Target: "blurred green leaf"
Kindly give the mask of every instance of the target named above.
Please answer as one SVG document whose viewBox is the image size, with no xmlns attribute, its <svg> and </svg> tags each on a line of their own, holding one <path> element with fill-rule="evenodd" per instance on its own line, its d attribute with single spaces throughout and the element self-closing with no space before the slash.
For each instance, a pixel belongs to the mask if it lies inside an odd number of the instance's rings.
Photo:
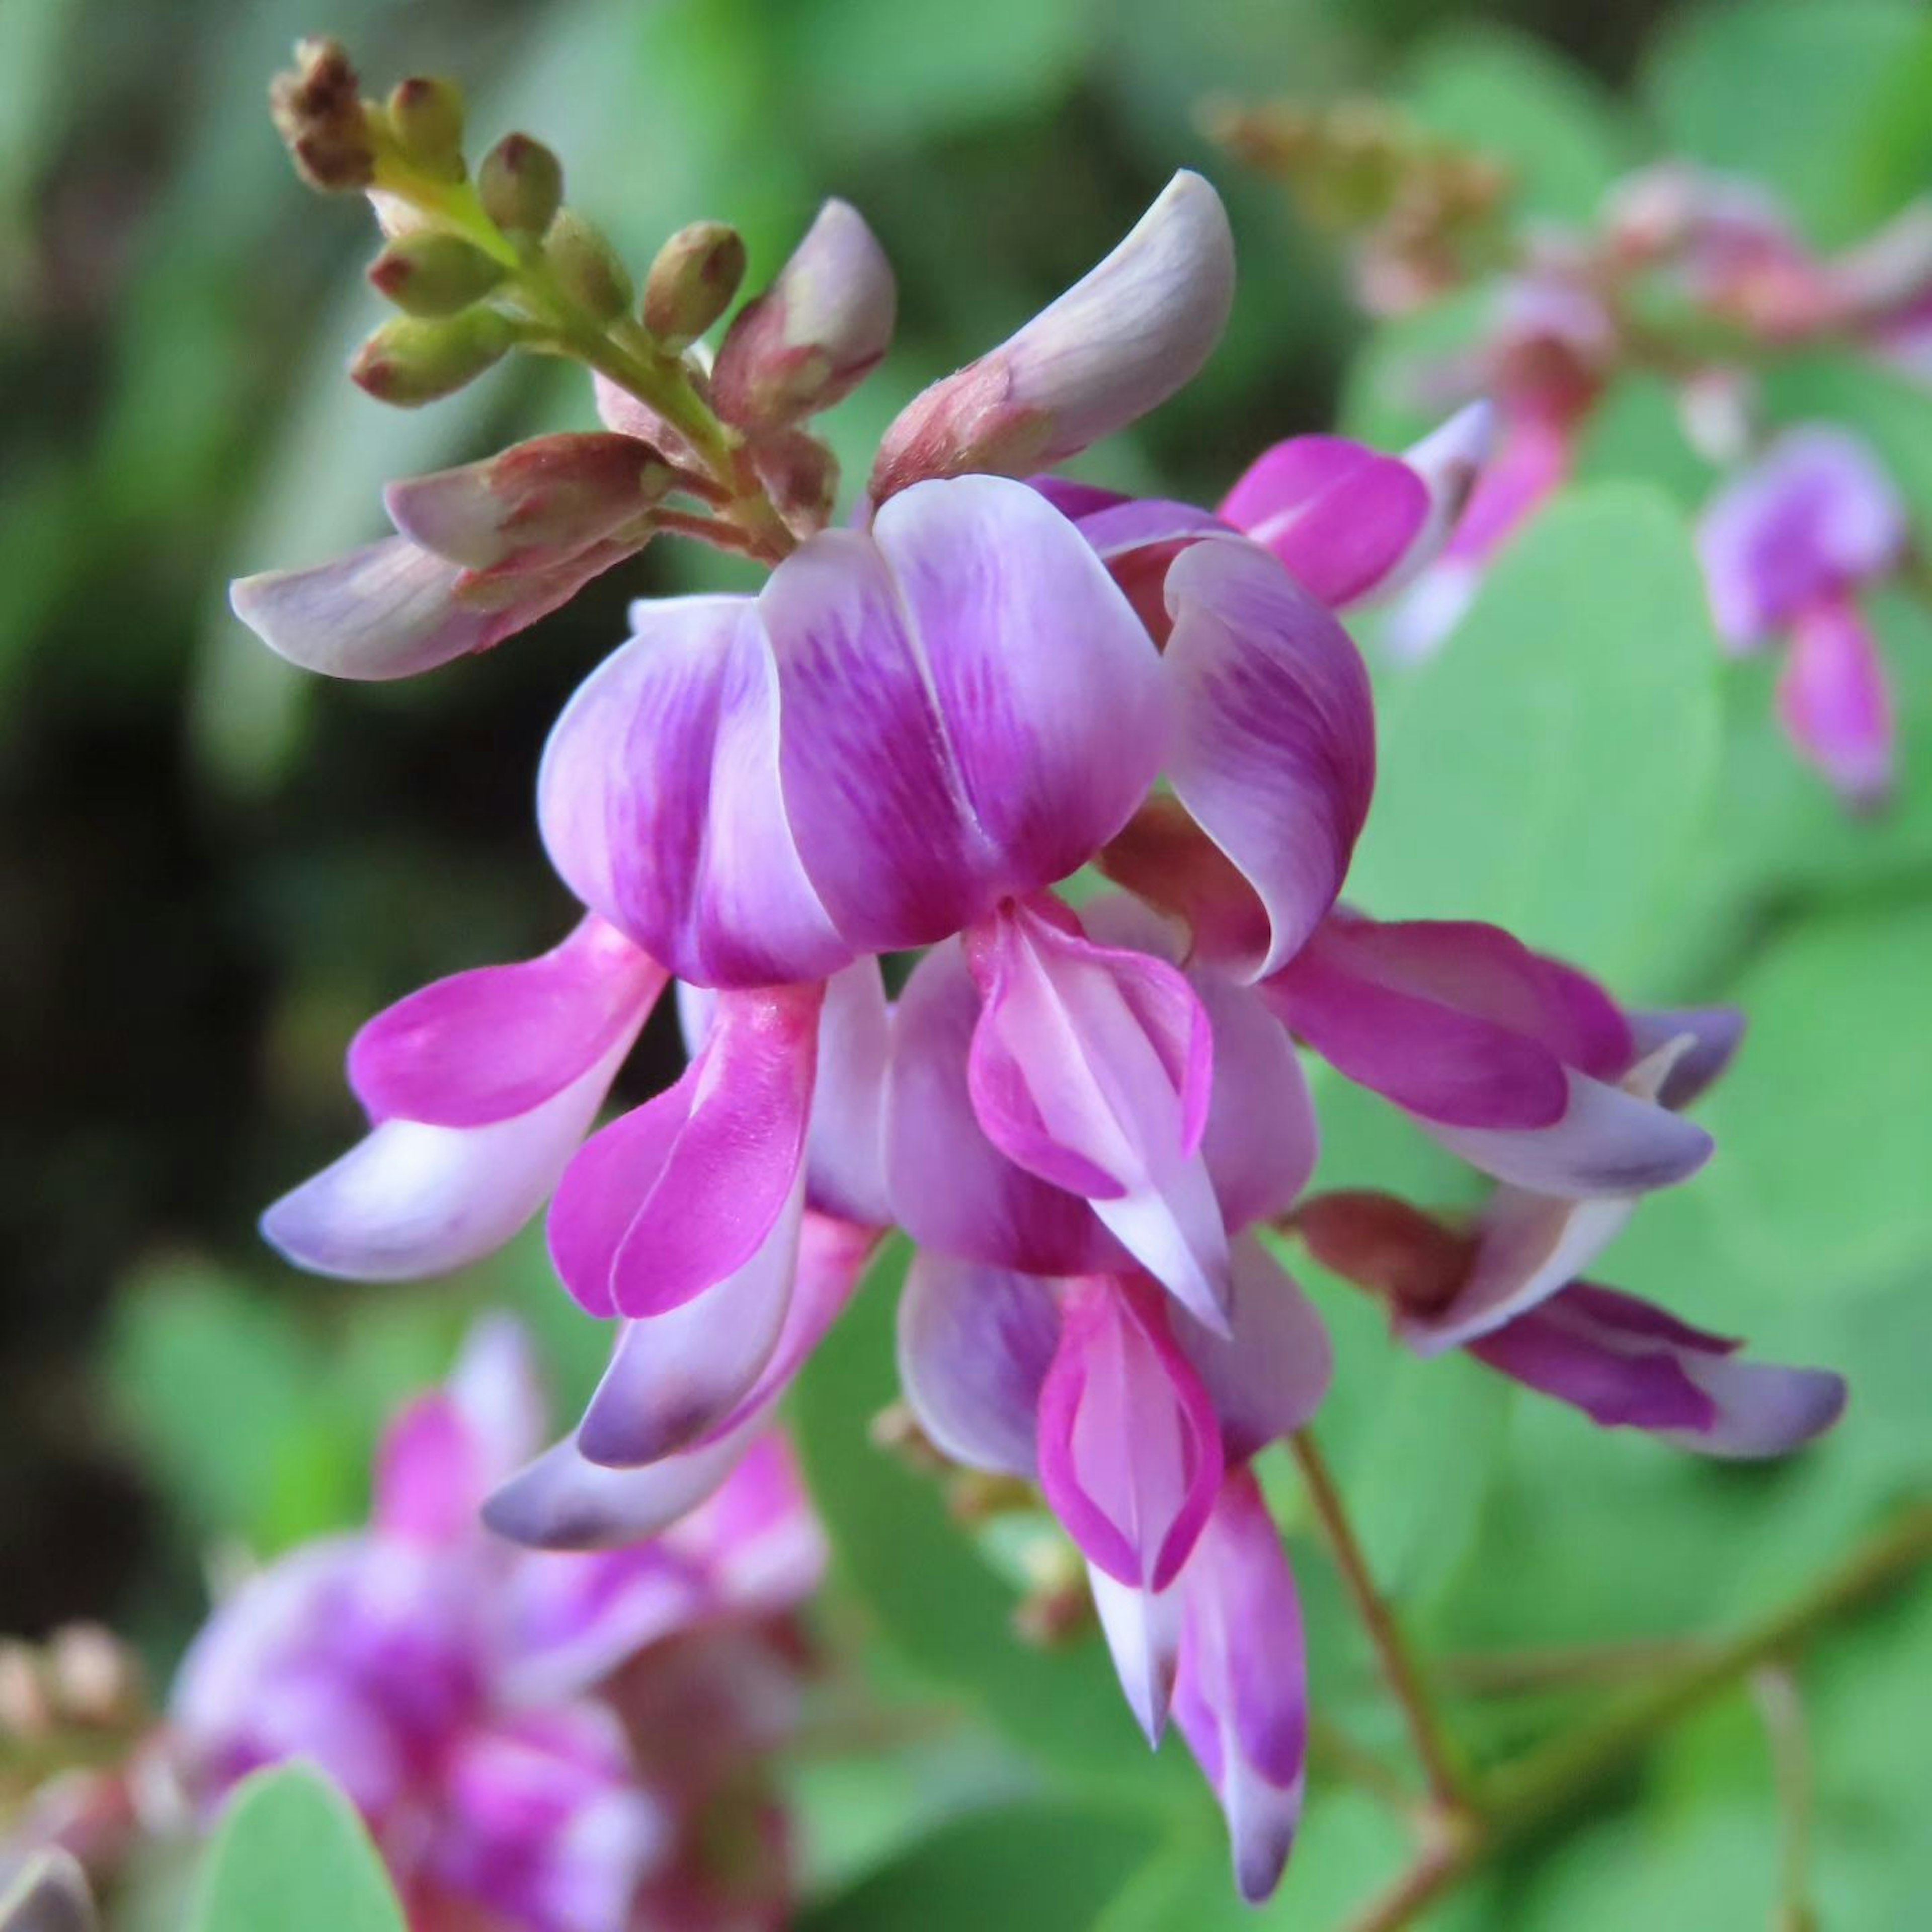
<svg viewBox="0 0 1932 1932">
<path fill-rule="evenodd" d="M 1619 377 L 1588 417 L 1579 435 L 1576 457 L 1576 476 L 1582 482 L 1626 478 L 1653 484 L 1661 488 L 1688 512 L 1698 508 L 1717 481 L 1712 466 L 1690 446 L 1684 434 L 1676 390 L 1661 377 L 1640 372 Z"/>
<path fill-rule="evenodd" d="M 793 1398 L 796 1440 L 807 1478 L 832 1543 L 836 1574 L 855 1592 L 881 1639 L 926 1681 L 973 1705 L 1046 1765 L 1090 1786 L 1145 1804 L 1164 1804 L 1190 1790 L 1178 1744 L 1151 1760 L 1138 1740 L 1098 1635 L 1068 1648 L 1042 1650 L 1022 1642 L 1011 1626 L 1016 1598 L 974 1549 L 967 1530 L 949 1517 L 939 1482 L 911 1470 L 870 1441 L 867 1424 L 896 1394 L 892 1340 L 896 1297 L 908 1255 L 896 1241 L 812 1358 Z"/>
<path fill-rule="evenodd" d="M 404 1917 L 380 1858 L 348 1800 L 316 1770 L 298 1764 L 258 1772 L 238 1786 L 212 1844 L 190 1932 L 407 1932 Z"/>
<path fill-rule="evenodd" d="M 1629 164 L 1634 140 L 1616 101 L 1586 74 L 1532 40 L 1493 28 L 1459 28 L 1427 44 L 1412 63 L 1402 99 L 1425 127 L 1507 165 L 1518 187 L 1512 208 L 1532 218 L 1582 223 L 1594 214 L 1605 190 Z"/>
<path fill-rule="evenodd" d="M 1932 172 L 1932 124 L 1923 108 L 1932 77 L 1932 17 L 1910 0 L 1730 0 L 1684 13 L 1672 22 L 1646 62 L 1642 80 L 1667 150 L 1757 180 L 1784 196 L 1814 239 L 1826 245 L 1850 242 L 1920 190 Z"/>
<path fill-rule="evenodd" d="M 1012 1932 L 1075 1932 L 1093 1924 L 1149 1854 L 1145 1820 L 1054 1804 L 988 1810 L 942 1828 L 903 1856 L 797 1918 L 797 1932 L 977 1932 L 994 1924 Z"/>
<path fill-rule="evenodd" d="M 1637 973 L 1679 899 L 1712 802 L 1718 752 L 1717 650 L 1684 520 L 1658 490 L 1635 485 L 1601 484 L 1578 490 L 1538 518 L 1489 572 L 1471 612 L 1438 658 L 1382 681 L 1378 796 L 1347 886 L 1349 897 L 1382 918 L 1484 918 L 1615 980 Z"/>
<path fill-rule="evenodd" d="M 1493 300 L 1487 288 L 1474 288 L 1376 326 L 1346 371 L 1338 421 L 1342 433 L 1379 448 L 1399 450 L 1439 424 L 1468 395 L 1472 385 L 1468 369 L 1468 353 L 1480 340 L 1490 316 Z"/>
</svg>

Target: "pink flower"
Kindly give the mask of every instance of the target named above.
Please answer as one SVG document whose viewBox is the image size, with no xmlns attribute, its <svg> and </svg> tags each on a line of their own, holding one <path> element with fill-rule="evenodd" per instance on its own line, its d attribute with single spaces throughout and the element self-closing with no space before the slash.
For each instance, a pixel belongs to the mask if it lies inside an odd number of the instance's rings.
<svg viewBox="0 0 1932 1932">
<path fill-rule="evenodd" d="M 820 1540 L 778 1438 L 766 1436 L 712 1499 L 662 1538 L 602 1557 L 537 1555 L 492 1540 L 476 1517 L 482 1499 L 533 1447 L 542 1418 L 518 1333 L 500 1324 L 477 1331 L 447 1389 L 418 1400 L 392 1426 L 378 1470 L 374 1519 L 368 1530 L 298 1549 L 262 1573 L 219 1607 L 184 1664 L 172 1702 L 173 1745 L 192 1792 L 211 1804 L 251 1768 L 297 1755 L 311 1756 L 343 1785 L 364 1813 L 413 1913 L 435 1914 L 470 1902 L 542 1932 L 606 1932 L 666 1922 L 642 1915 L 644 1888 L 703 1852 L 690 1834 L 715 1796 L 706 1780 L 643 1773 L 626 1733 L 627 1703 L 654 1650 L 712 1639 L 742 1641 L 814 1588 L 824 1558 Z"/>
</svg>

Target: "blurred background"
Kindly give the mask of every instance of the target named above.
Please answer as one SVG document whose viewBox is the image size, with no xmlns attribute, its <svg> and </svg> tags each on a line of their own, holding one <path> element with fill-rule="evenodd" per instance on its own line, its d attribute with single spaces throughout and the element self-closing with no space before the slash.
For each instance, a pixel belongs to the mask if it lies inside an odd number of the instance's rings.
<svg viewBox="0 0 1932 1932">
<path fill-rule="evenodd" d="M 1820 246 L 1862 233 L 1927 185 L 1932 41 L 1918 8 L 1876 0 L 1701 9 L 1623 0 L 4 0 L 0 4 L 0 1630 L 33 1636 L 80 1616 L 134 1636 L 161 1676 L 202 1613 L 207 1563 L 226 1547 L 262 1553 L 354 1518 L 366 1498 L 368 1451 L 399 1393 L 440 1375 L 469 1313 L 488 1302 L 518 1307 L 544 1340 L 563 1400 L 580 1394 L 605 1339 L 550 1281 L 538 1243 L 452 1284 L 372 1292 L 308 1280 L 256 1240 L 261 1205 L 332 1156 L 361 1126 L 340 1076 L 350 1034 L 367 1013 L 436 975 L 548 944 L 570 916 L 533 832 L 535 764 L 565 695 L 620 636 L 625 601 L 712 578 L 707 556 L 658 544 L 510 646 L 397 688 L 305 680 L 271 657 L 227 614 L 231 575 L 321 559 L 379 534 L 386 480 L 488 453 L 520 434 L 589 424 L 578 372 L 508 364 L 430 410 L 387 410 L 352 388 L 342 368 L 380 315 L 358 271 L 374 249 L 364 212 L 296 182 L 265 110 L 268 77 L 304 32 L 348 41 L 370 82 L 446 72 L 467 90 L 476 146 L 526 127 L 558 148 L 572 197 L 619 242 L 634 265 L 682 223 L 707 215 L 740 226 L 768 274 L 827 193 L 852 200 L 896 264 L 902 326 L 886 368 L 827 422 L 852 473 L 898 404 L 1006 332 L 1106 251 L 1178 165 L 1204 169 L 1229 202 L 1243 280 L 1227 342 L 1204 376 L 1087 468 L 1120 487 L 1213 500 L 1260 446 L 1339 412 L 1366 434 L 1406 435 L 1423 419 L 1392 372 L 1400 344 L 1368 338 L 1332 238 L 1310 231 L 1280 187 L 1244 173 L 1201 131 L 1203 101 L 1399 96 L 1520 171 L 1529 206 L 1552 221 L 1588 216 L 1607 181 L 1662 152 L 1757 170 L 1789 197 Z M 1932 1455 L 1932 634 L 1910 598 L 1879 614 L 1904 692 L 1902 800 L 1888 820 L 1849 820 L 1768 722 L 1768 680 L 1739 672 L 1718 684 L 1714 647 L 1618 635 L 1616 570 L 1524 638 L 1527 667 L 1552 651 L 1585 682 L 1556 698 L 1510 683 L 1504 656 L 1474 674 L 1492 682 L 1390 716 L 1386 818 L 1364 854 L 1390 916 L 1447 910 L 1505 917 L 1652 1000 L 1735 997 L 1750 1009 L 1754 1038 L 1718 1100 L 1720 1161 L 1683 1195 L 1655 1202 L 1606 1267 L 1607 1275 L 1756 1345 L 1848 1370 L 1853 1408 L 1815 1456 L 1778 1472 L 1713 1470 L 1534 1413 L 1447 1366 L 1426 1380 L 1382 1351 L 1369 1311 L 1330 1296 L 1342 1345 L 1337 1460 L 1358 1481 L 1371 1540 L 1406 1610 L 1448 1650 L 1507 1642 L 1606 1642 L 1720 1625 L 1790 1593 L 1900 1497 L 1923 1495 Z M 838 1424 L 846 1446 L 806 1445 L 814 1476 L 847 1477 L 840 1586 L 826 1612 L 841 1644 L 880 1682 L 880 1742 L 797 1774 L 827 1925 L 908 1923 L 890 1903 L 904 1851 L 944 1815 L 1035 1794 L 986 1855 L 1049 1887 L 1051 1923 L 1110 1930 L 1233 1922 L 1205 1801 L 1164 1760 L 1142 1764 L 1125 1716 L 1084 1688 L 1035 1711 L 1003 1622 L 938 1633 L 936 1582 L 910 1598 L 857 1546 L 890 1480 L 867 1474 L 862 1420 L 889 1388 L 884 1327 L 857 1324 L 806 1387 L 801 1426 Z M 1588 1930 L 1772 1924 L 1777 1829 L 1757 1719 L 1743 1700 L 1713 1706 L 1560 1836 L 1528 1846 L 1429 1924 Z M 1872 1932 L 1924 1923 L 1932 1846 L 1915 1813 L 1932 1760 L 1932 1600 L 1900 1600 L 1847 1634 L 1809 1673 L 1822 1924 Z M 1358 1799 L 1319 1796 L 1274 1922 L 1321 1929 L 1400 1858 L 1387 1823 Z M 1900 386 L 1872 390 L 1827 369 L 1789 406 L 1858 419 L 1932 511 L 1932 403 Z M 1412 1184 L 1426 1198 L 1458 1184 L 1372 1103 L 1333 1096 L 1329 1174 Z M 1661 412 L 1630 408 L 1591 446 L 1589 477 L 1632 473 L 1682 512 L 1709 486 Z M 1388 1732 L 1352 1638 L 1311 1578 L 1317 1694 L 1367 1735 Z M 1484 846 L 1486 826 L 1524 819 L 1580 828 L 1569 862 Z M 1487 1743 L 1545 1721 L 1546 1707 L 1485 1704 L 1470 1717 Z M 1552 766 L 1586 772 L 1589 798 L 1545 796 Z M 664 1036 L 633 1076 L 646 1085 L 676 1064 Z M 1618 663 L 1662 681 L 1627 704 Z"/>
</svg>

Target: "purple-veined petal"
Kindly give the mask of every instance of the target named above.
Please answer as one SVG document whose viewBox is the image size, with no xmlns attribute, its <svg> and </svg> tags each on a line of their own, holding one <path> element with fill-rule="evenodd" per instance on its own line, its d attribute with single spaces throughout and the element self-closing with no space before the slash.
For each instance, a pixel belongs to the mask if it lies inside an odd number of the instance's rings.
<svg viewBox="0 0 1932 1932">
<path fill-rule="evenodd" d="M 1312 434 L 1276 444 L 1256 459 L 1220 505 L 1220 516 L 1273 554 L 1304 589 L 1330 609 L 1340 609 L 1379 586 L 1411 549 L 1430 514 L 1430 494 L 1422 478 L 1403 461 L 1340 437 Z"/>
<path fill-rule="evenodd" d="M 593 914 L 554 950 L 530 962 L 475 969 L 434 982 L 378 1015 L 360 1030 L 348 1053 L 350 1084 L 374 1120 L 400 1118 L 453 1127 L 482 1125 L 530 1112 L 607 1056 L 618 1042 L 633 1040 L 665 982 L 665 970 Z"/>
<path fill-rule="evenodd" d="M 1214 540 L 1194 544 L 1168 571 L 1166 596 L 1174 623 L 1163 660 L 1175 717 L 1168 773 L 1180 801 L 1256 889 L 1268 911 L 1270 942 L 1262 956 L 1225 962 L 1250 977 L 1272 973 L 1294 956 L 1336 899 L 1368 808 L 1375 773 L 1372 706 L 1366 673 L 1353 644 L 1332 614 L 1256 544 Z"/>
<path fill-rule="evenodd" d="M 949 1458 L 970 1467 L 1029 1478 L 1035 1472 L 1040 1390 L 1058 1345 L 1060 1322 L 1054 1288 L 1040 1277 L 922 1251 L 908 1274 L 898 1310 L 897 1347 L 900 1387 L 926 1436 Z"/>
<path fill-rule="evenodd" d="M 1714 615 L 1721 634 L 1736 648 L 1749 648 L 1790 624 L 1805 606 L 1828 599 L 1893 566 L 1906 541 L 1908 524 L 1895 487 L 1867 445 L 1849 432 L 1825 424 L 1808 424 L 1787 432 L 1708 503 L 1700 520 L 1697 542 Z"/>
<path fill-rule="evenodd" d="M 591 1461 L 622 1468 L 652 1462 L 704 1438 L 736 1411 L 773 1357 L 788 1312 L 796 1270 L 804 1192 L 802 1171 L 794 1181 L 790 1197 L 757 1250 L 742 1264 L 685 1303 L 626 1324 L 608 1370 L 589 1403 L 576 1437 L 579 1452 Z"/>
<path fill-rule="evenodd" d="M 779 790 L 778 680 L 752 599 L 710 596 L 634 606 L 634 637 L 582 685 L 550 734 L 538 780 L 538 819 L 548 852 L 570 890 L 680 977 L 711 986 L 759 986 L 820 979 L 851 958 L 800 866 Z"/>
<path fill-rule="evenodd" d="M 1286 1552 L 1258 1484 L 1248 1471 L 1228 1472 L 1195 1554 L 1183 1576 L 1184 1624 L 1174 1702 L 1174 1716 L 1220 1801 L 1228 1824 L 1238 1889 L 1248 1902 L 1258 1904 L 1272 1894 L 1291 1852 L 1300 1816 L 1307 1740 L 1306 1666 L 1299 1603 Z"/>
<path fill-rule="evenodd" d="M 592 1463 L 578 1452 L 573 1437 L 555 1444 L 492 1494 L 482 1513 L 486 1526 L 508 1540 L 534 1550 L 609 1550 L 658 1535 L 716 1492 L 748 1450 L 764 1426 L 762 1413 L 730 1432 L 640 1468 L 619 1470 Z"/>
<path fill-rule="evenodd" d="M 1097 946 L 1038 910 L 1011 907 L 968 940 L 968 954 L 985 984 L 985 1004 L 969 1057 L 968 1077 L 974 1110 L 989 1139 L 1009 1158 L 1055 1185 L 1089 1196 L 1096 1216 L 1128 1250 L 1202 1321 L 1218 1326 L 1226 1286 L 1226 1231 L 1201 1149 L 1212 1080 L 1212 1028 L 1198 994 L 1172 964 L 1132 950 Z"/>
<path fill-rule="evenodd" d="M 912 489 L 882 508 L 869 532 L 828 531 L 784 560 L 761 592 L 758 607 L 777 661 L 784 716 L 782 757 L 784 801 L 804 866 L 840 933 L 855 946 L 876 952 L 932 943 L 962 928 L 1009 896 L 1030 892 L 1076 871 L 1126 820 L 1160 766 L 1164 734 L 1160 660 L 1131 608 L 1074 528 L 1030 488 L 1004 479 L 976 476 Z"/>
<path fill-rule="evenodd" d="M 1143 1278 L 1085 1277 L 1066 1289 L 1059 1345 L 1040 1391 L 1038 1442 L 1039 1478 L 1049 1505 L 1086 1556 L 1120 1582 L 1157 1591 L 1170 1584 L 1196 1544 L 1221 1481 L 1222 1461 L 1219 1430 L 1208 1390 L 1172 1336 L 1163 1301 Z"/>
<path fill-rule="evenodd" d="M 1863 616 L 1847 598 L 1827 597 L 1804 606 L 1793 619 L 1790 646 L 1778 680 L 1777 700 L 1779 721 L 1800 755 L 1822 772 L 1849 804 L 1862 809 L 1882 805 L 1892 786 L 1895 730 L 1889 686 L 1875 637 Z"/>
<path fill-rule="evenodd" d="M 703 1052 L 672 1088 L 604 1128 L 583 1148 L 562 1177 L 549 1220 L 550 1252 L 566 1286 L 592 1313 L 650 1316 L 678 1307 L 748 1263 L 780 1216 L 800 1168 L 812 1094 L 820 986 L 729 992 L 718 1000 L 717 1024 Z"/>
<path fill-rule="evenodd" d="M 292 1262 L 314 1272 L 364 1281 L 413 1279 L 448 1272 L 481 1258 L 506 1244 L 549 1198 L 593 1121 L 630 1043 L 622 1037 L 571 1084 L 526 1114 L 475 1128 L 436 1126 L 400 1119 L 383 1122 L 348 1154 L 272 1207 L 262 1219 L 263 1235 Z"/>
<path fill-rule="evenodd" d="M 1097 1221 L 1089 1204 L 1016 1166 L 990 1141 L 974 1111 L 967 1067 L 982 1003 L 957 940 L 928 951 L 914 970 L 895 1006 L 886 1106 L 886 1173 L 892 1215 L 923 1248 L 1045 1276 L 1107 1271 L 1129 1265 L 1129 1257 Z"/>
<path fill-rule="evenodd" d="M 231 586 L 230 602 L 236 614 L 276 653 L 303 669 L 350 680 L 382 680 L 410 676 L 494 646 L 566 603 L 587 580 L 641 548 L 642 537 L 633 542 L 602 542 L 551 569 L 502 580 L 463 569 L 400 537 L 386 539 L 310 568 L 265 573 L 238 580 Z"/>
<path fill-rule="evenodd" d="M 1198 174 L 1178 172 L 1136 226 L 1107 258 L 998 348 L 922 392 L 893 421 L 882 440 L 869 490 L 878 502 L 922 479 L 984 470 L 1017 476 L 1054 465 L 1144 415 L 1182 387 L 1199 369 L 1221 334 L 1232 302 L 1234 250 L 1226 214 L 1214 190 Z"/>
<path fill-rule="evenodd" d="M 1326 1393 L 1333 1368 L 1332 1350 L 1321 1318 L 1298 1285 L 1254 1235 L 1238 1237 L 1233 1247 L 1228 1336 L 1217 1336 L 1183 1315 L 1174 1322 L 1176 1340 L 1200 1376 L 1219 1419 L 1226 1460 L 1230 1466 L 1244 1461 L 1309 1421 Z"/>
<path fill-rule="evenodd" d="M 845 1221 L 883 1227 L 894 1220 L 886 1186 L 884 1130 L 886 1084 L 890 1054 L 891 1020 L 878 962 L 868 958 L 842 970 L 828 980 L 820 1024 L 817 1071 L 807 1147 L 808 1196 L 814 1208 Z"/>
<path fill-rule="evenodd" d="M 1184 1606 L 1183 1592 L 1176 1585 L 1157 1592 L 1121 1583 L 1091 1561 L 1087 1567 L 1094 1602 L 1126 1701 L 1151 1747 L 1157 1747 L 1166 1730 L 1178 1668 Z"/>
</svg>

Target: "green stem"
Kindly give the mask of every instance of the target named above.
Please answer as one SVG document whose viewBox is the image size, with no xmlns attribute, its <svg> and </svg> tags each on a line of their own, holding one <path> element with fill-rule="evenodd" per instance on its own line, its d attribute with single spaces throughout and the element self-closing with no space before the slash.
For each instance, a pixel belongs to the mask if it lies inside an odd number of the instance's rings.
<svg viewBox="0 0 1932 1932">
<path fill-rule="evenodd" d="M 1434 1803 L 1444 1812 L 1459 1814 L 1470 1809 L 1460 1772 L 1432 1700 L 1390 1606 L 1377 1587 L 1336 1484 L 1311 1431 L 1304 1428 L 1289 1437 L 1289 1446 L 1352 1601 L 1376 1653 L 1389 1689 L 1400 1707 Z"/>
<path fill-rule="evenodd" d="M 1773 1932 L 1816 1932 L 1816 1920 L 1809 1902 L 1813 1779 L 1804 1708 L 1792 1670 L 1780 1663 L 1760 1666 L 1749 1679 L 1768 1742 L 1783 1836 L 1779 1900 L 1773 1922 Z"/>
</svg>

